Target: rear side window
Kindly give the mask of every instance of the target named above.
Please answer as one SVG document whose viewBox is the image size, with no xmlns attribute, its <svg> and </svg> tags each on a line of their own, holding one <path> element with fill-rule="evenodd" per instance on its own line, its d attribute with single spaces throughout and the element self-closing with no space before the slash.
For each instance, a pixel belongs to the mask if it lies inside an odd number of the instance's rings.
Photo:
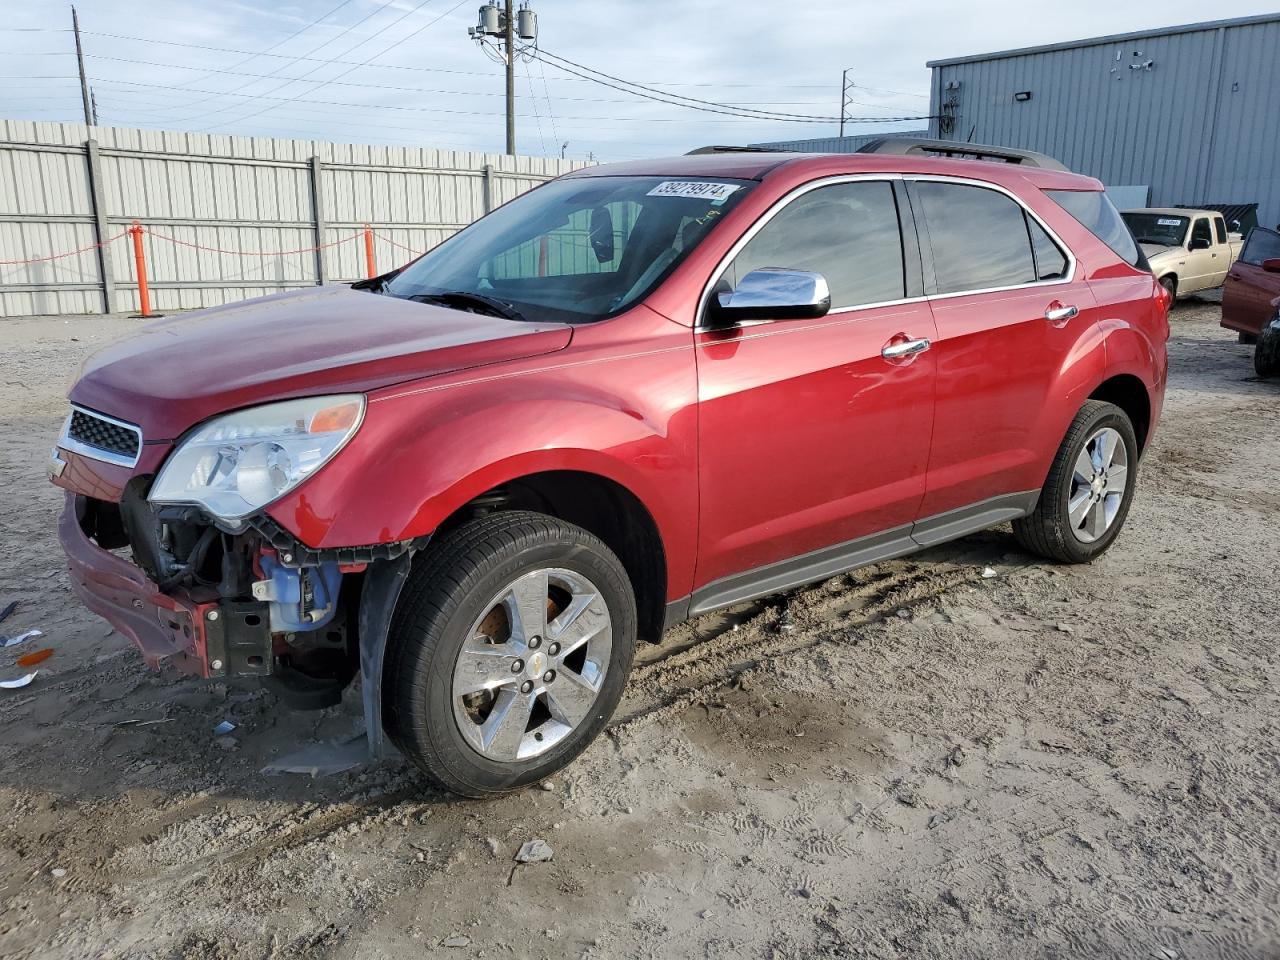
<svg viewBox="0 0 1280 960">
<path fill-rule="evenodd" d="M 1054 190 L 1045 193 L 1126 262 L 1142 269 L 1148 269 L 1146 262 L 1129 228 L 1104 192 L 1098 191 L 1066 191 Z"/>
<path fill-rule="evenodd" d="M 1217 217 L 1213 219 L 1218 243 L 1222 244 L 1227 242 L 1227 232 L 1225 222 L 1222 217 Z"/>
<path fill-rule="evenodd" d="M 1026 221 L 1021 206 L 1004 194 L 983 187 L 920 180 L 913 185 L 914 196 L 919 198 L 925 219 L 938 294 L 1021 285 L 1036 281 L 1036 268 Z"/>
<path fill-rule="evenodd" d="M 809 191 L 796 198 L 768 221 L 737 255 L 722 279 L 735 286 L 748 272 L 765 266 L 812 271 L 822 274 L 828 284 L 834 309 L 902 299 L 905 295 L 904 262 L 900 227 L 892 186 L 883 180 L 834 184 Z"/>
<path fill-rule="evenodd" d="M 1239 258 L 1242 262 L 1260 266 L 1264 260 L 1280 258 L 1280 233 L 1256 226 L 1249 234 Z"/>
</svg>

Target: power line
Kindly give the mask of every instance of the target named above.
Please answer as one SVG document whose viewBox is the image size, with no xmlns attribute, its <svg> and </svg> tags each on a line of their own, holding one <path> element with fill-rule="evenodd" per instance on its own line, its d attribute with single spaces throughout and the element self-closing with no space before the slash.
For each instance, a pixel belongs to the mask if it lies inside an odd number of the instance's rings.
<svg viewBox="0 0 1280 960">
<path fill-rule="evenodd" d="M 452 7 L 413 31 L 404 35 L 372 56 L 327 80 L 317 82 L 306 94 L 315 93 L 332 81 L 341 79 L 360 67 L 369 65 L 375 60 L 416 36 L 428 28 L 446 17 L 469 0 L 459 0 Z M 348 53 L 399 23 L 419 10 L 433 0 L 423 0 L 406 13 L 347 51 Z M 250 114 L 240 116 L 241 120 L 253 118 L 274 109 L 274 105 L 268 105 Z M 301 93 L 285 102 L 292 102 L 300 99 L 305 95 Z"/>
<path fill-rule="evenodd" d="M 580 65 L 540 49 L 532 54 L 542 60 L 544 54 L 557 58 L 544 60 L 553 67 L 636 97 L 673 106 L 759 121 L 778 122 L 821 123 L 839 121 L 839 117 L 797 114 L 737 107 L 727 104 L 687 97 L 621 79 Z M 924 116 L 904 116 L 900 117 L 869 117 L 845 118 L 846 123 L 882 123 L 929 119 Z"/>
</svg>

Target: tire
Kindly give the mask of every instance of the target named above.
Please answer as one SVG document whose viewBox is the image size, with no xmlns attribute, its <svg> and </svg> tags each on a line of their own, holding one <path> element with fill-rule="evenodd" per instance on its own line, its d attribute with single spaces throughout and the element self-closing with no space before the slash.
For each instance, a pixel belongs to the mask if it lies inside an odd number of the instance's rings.
<svg viewBox="0 0 1280 960">
<path fill-rule="evenodd" d="M 1257 338 L 1254 354 L 1254 366 L 1257 377 L 1266 379 L 1280 377 L 1280 316 L 1264 326 Z"/>
<path fill-rule="evenodd" d="M 384 729 L 399 749 L 435 783 L 457 794 L 478 798 L 514 791 L 549 777 L 574 760 L 604 728 L 621 697 L 632 662 L 637 633 L 636 604 L 631 584 L 620 561 L 600 539 L 584 530 L 540 513 L 501 512 L 464 523 L 436 540 L 416 558 L 392 622 L 384 676 Z M 580 635 L 585 638 L 572 652 L 566 648 Z M 563 636 L 566 656 L 557 651 Z"/>
<path fill-rule="evenodd" d="M 1035 510 L 1030 515 L 1013 521 L 1013 531 L 1018 542 L 1029 551 L 1065 563 L 1087 563 L 1109 549 L 1122 528 L 1132 502 L 1137 476 L 1139 450 L 1133 425 L 1125 412 L 1113 404 L 1090 399 L 1081 407 L 1066 434 L 1053 461 Z M 1090 449 L 1096 451 L 1095 438 L 1104 433 L 1113 443 L 1111 456 L 1090 457 Z M 1080 474 L 1096 470 L 1101 459 L 1111 464 L 1097 484 L 1084 485 L 1093 479 Z M 1115 487 L 1121 475 L 1115 471 L 1123 466 L 1124 489 L 1116 496 Z M 1080 502 L 1087 508 L 1083 514 L 1073 512 Z M 1087 504 L 1079 498 L 1089 497 Z"/>
<path fill-rule="evenodd" d="M 1177 280 L 1173 275 L 1168 275 L 1159 279 L 1159 283 L 1168 292 L 1170 299 L 1170 311 L 1176 305 L 1177 293 Z"/>
</svg>

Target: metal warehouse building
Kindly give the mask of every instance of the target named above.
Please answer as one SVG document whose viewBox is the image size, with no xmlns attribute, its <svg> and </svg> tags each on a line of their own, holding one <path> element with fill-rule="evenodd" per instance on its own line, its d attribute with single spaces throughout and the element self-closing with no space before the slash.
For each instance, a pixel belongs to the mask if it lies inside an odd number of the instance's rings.
<svg viewBox="0 0 1280 960">
<path fill-rule="evenodd" d="M 1280 221 L 1280 13 L 1182 26 L 931 62 L 931 135 L 937 138 L 1026 148 L 1056 156 L 1074 170 L 1097 177 L 1109 186 L 1150 186 L 1149 203 L 1154 206 L 1259 203 L 1259 222 L 1270 227 Z"/>
</svg>

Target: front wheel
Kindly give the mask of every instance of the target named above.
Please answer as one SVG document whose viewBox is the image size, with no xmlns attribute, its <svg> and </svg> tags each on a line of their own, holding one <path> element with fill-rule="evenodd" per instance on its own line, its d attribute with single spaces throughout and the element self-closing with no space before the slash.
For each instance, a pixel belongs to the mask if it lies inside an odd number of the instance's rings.
<svg viewBox="0 0 1280 960">
<path fill-rule="evenodd" d="M 1086 563 L 1103 553 L 1117 537 L 1130 509 L 1136 481 L 1139 451 L 1132 423 L 1123 410 L 1113 404 L 1089 399 L 1077 413 L 1055 457 L 1034 512 L 1013 522 L 1014 533 L 1022 547 L 1046 557 L 1068 563 Z"/>
<path fill-rule="evenodd" d="M 540 514 L 509 511 L 467 522 L 436 540 L 417 558 L 393 621 L 386 668 L 386 731 L 402 752 L 438 784 L 463 796 L 482 797 L 518 789 L 550 776 L 571 762 L 603 729 L 621 697 L 633 657 L 637 631 L 635 599 L 623 565 L 602 541 L 583 529 Z"/>
<path fill-rule="evenodd" d="M 1261 378 L 1269 378 L 1280 377 L 1280 316 L 1264 326 L 1256 340 L 1254 356 L 1254 365 L 1257 376 Z"/>
</svg>

